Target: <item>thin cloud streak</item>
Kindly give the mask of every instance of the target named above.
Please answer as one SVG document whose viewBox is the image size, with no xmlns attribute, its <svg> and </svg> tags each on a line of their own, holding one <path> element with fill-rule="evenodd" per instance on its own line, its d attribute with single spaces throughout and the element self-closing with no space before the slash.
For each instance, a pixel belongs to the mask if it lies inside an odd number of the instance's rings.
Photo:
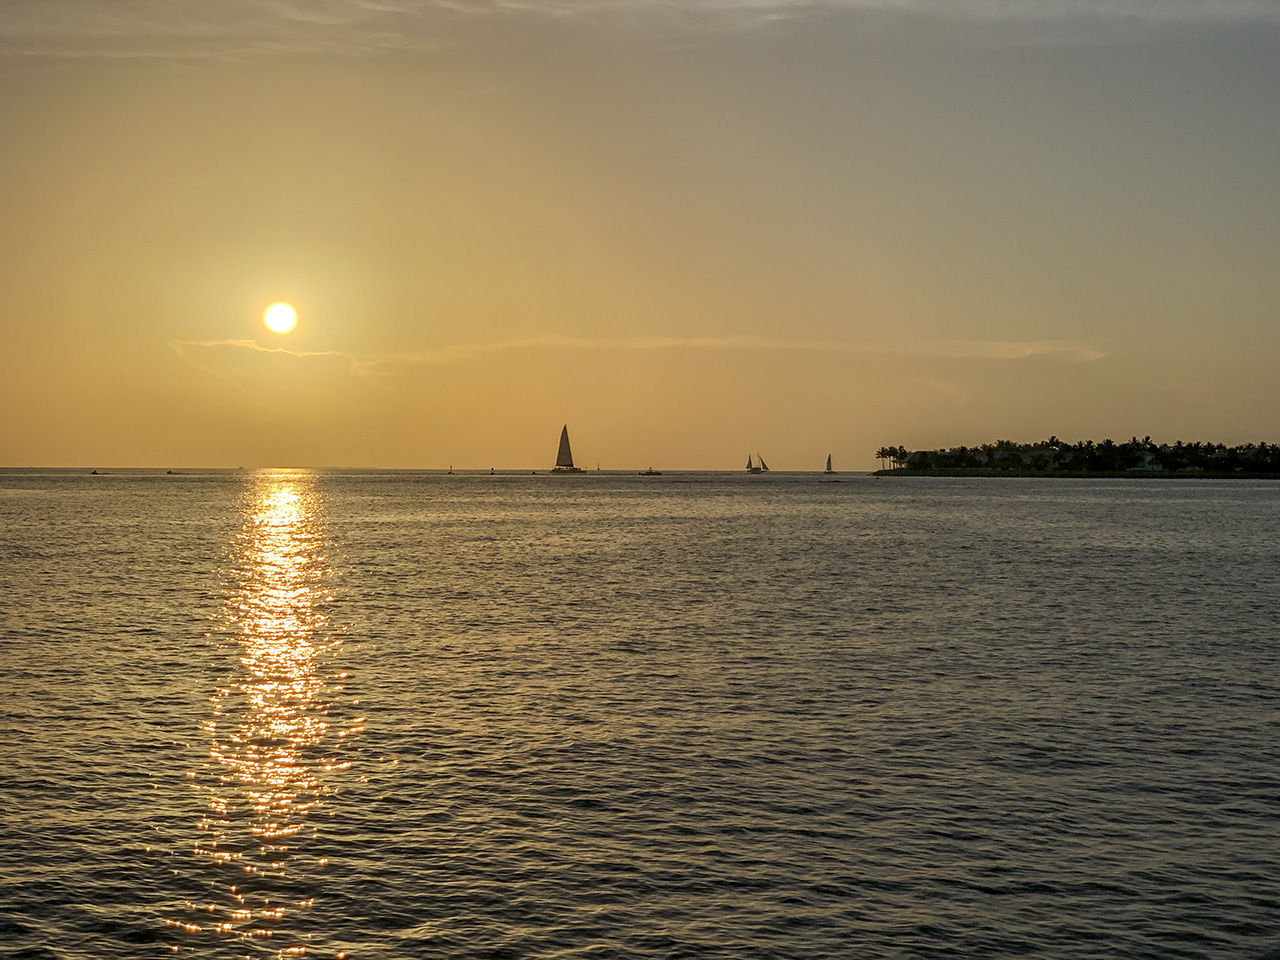
<svg viewBox="0 0 1280 960">
<path fill-rule="evenodd" d="M 395 363 L 439 365 L 464 361 L 486 353 L 551 348 L 616 351 L 651 351 L 680 349 L 830 353 L 858 355 L 930 356 L 942 359 L 967 360 L 1018 360 L 1038 357 L 1076 363 L 1103 359 L 1109 354 L 1089 344 L 1067 341 L 988 342 L 984 341 L 941 341 L 910 343 L 857 343 L 834 341 L 793 341 L 762 337 L 725 337 L 589 339 L 558 336 L 547 336 L 479 344 L 453 344 L 438 350 L 370 357 L 360 362 L 365 367 Z"/>
<path fill-rule="evenodd" d="M 1108 357 L 1107 353 L 1090 344 L 1071 341 L 945 341 L 882 343 L 859 343 L 835 341 L 793 341 L 762 337 L 663 337 L 599 339 L 550 335 L 486 343 L 452 344 L 435 350 L 358 356 L 332 351 L 296 351 L 275 347 L 265 347 L 252 340 L 171 341 L 168 345 L 180 356 L 193 362 L 199 350 L 233 348 L 297 358 L 337 358 L 348 361 L 354 373 L 374 373 L 394 365 L 440 366 L 467 362 L 487 354 L 552 349 L 569 349 L 583 351 L 643 351 L 690 350 L 813 353 L 878 356 L 911 356 L 962 361 L 1014 361 L 1038 358 L 1071 363 L 1086 363 Z"/>
<path fill-rule="evenodd" d="M 279 362 L 268 358 L 285 358 L 289 361 L 300 361 L 293 369 L 311 373 L 324 372 L 316 367 L 318 361 L 339 361 L 344 373 L 349 374 L 357 371 L 359 361 L 350 355 L 335 351 L 298 351 L 280 347 L 265 347 L 253 340 L 233 339 L 229 340 L 173 340 L 166 344 L 181 359 L 245 395 L 253 394 L 260 388 L 252 382 L 253 357 L 262 358 L 259 363 L 273 364 Z"/>
<path fill-rule="evenodd" d="M 265 347 L 252 340 L 177 340 L 169 341 L 167 345 L 181 357 L 188 357 L 193 349 L 204 349 L 224 347 L 240 348 L 262 353 L 284 355 L 297 358 L 323 357 L 343 359 L 353 363 L 359 362 L 355 357 L 336 351 L 295 351 L 280 347 Z"/>
<path fill-rule="evenodd" d="M 7 0 L 0 8 L 0 55 L 67 57 L 204 57 L 335 53 L 351 55 L 439 46 L 453 21 L 524 17 L 603 23 L 618 15 L 627 23 L 664 22 L 688 29 L 725 23 L 750 27 L 821 10 L 883 11 L 966 19 L 1053 21 L 1076 19 L 1206 23 L 1219 22 L 1280 24 L 1280 0 L 672 0 L 657 5 L 650 0 L 274 0 L 219 0 L 120 0 L 107 4 L 97 0 Z"/>
</svg>

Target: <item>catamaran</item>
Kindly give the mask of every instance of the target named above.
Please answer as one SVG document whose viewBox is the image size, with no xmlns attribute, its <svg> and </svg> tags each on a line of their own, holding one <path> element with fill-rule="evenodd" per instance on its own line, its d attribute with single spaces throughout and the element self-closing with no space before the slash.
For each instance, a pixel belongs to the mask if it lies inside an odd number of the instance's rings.
<svg viewBox="0 0 1280 960">
<path fill-rule="evenodd" d="M 583 472 L 583 469 L 574 466 L 566 423 L 562 429 L 556 463 L 551 472 L 556 473 L 562 473 Z"/>
</svg>

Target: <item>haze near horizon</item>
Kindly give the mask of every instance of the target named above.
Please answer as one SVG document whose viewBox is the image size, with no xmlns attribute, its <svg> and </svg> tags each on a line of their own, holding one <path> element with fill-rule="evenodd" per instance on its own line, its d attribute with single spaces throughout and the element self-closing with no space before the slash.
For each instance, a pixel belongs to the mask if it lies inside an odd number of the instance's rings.
<svg viewBox="0 0 1280 960">
<path fill-rule="evenodd" d="M 762 452 L 774 469 L 872 469 L 881 444 L 926 448 L 1045 437 L 1276 442 L 1279 263 L 1280 3 L 1225 0 L 739 2 L 480 4 L 339 0 L 324 7 L 170 4 L 162 19 L 150 4 L 53 0 L 0 13 L 0 216 L 0 465 L 549 467 L 566 420 L 580 466 L 738 469 L 748 452 Z M 274 302 L 293 306 L 297 325 L 269 330 L 263 312 Z"/>
</svg>

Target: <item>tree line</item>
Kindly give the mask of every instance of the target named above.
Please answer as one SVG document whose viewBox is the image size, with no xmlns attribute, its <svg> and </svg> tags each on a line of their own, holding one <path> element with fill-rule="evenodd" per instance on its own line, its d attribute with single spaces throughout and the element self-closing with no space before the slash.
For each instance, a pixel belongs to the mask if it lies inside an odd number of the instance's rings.
<svg viewBox="0 0 1280 960">
<path fill-rule="evenodd" d="M 1211 442 L 1177 442 L 1156 445 L 1149 436 L 1119 443 L 1107 438 L 1098 443 L 1092 440 L 1071 443 L 1053 437 L 1029 444 L 1003 440 L 972 447 L 962 446 L 950 449 L 909 451 L 901 446 L 882 447 L 875 452 L 882 465 L 897 469 L 922 470 L 962 468 L 1052 472 L 1148 472 L 1280 473 L 1280 444 L 1252 443 L 1234 446 Z"/>
</svg>

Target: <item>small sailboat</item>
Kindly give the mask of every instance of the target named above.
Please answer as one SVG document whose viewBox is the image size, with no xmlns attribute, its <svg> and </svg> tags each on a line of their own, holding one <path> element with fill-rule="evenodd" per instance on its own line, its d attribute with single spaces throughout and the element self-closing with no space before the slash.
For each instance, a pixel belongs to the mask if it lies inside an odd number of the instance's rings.
<svg viewBox="0 0 1280 960">
<path fill-rule="evenodd" d="M 749 453 L 746 469 L 748 473 L 757 474 L 768 471 L 768 467 L 758 453 L 755 455 L 757 463 L 753 463 L 752 457 Z"/>
<path fill-rule="evenodd" d="M 566 423 L 562 429 L 556 462 L 555 466 L 551 472 L 556 473 L 564 473 L 583 472 L 582 468 L 578 468 L 574 465 Z"/>
<path fill-rule="evenodd" d="M 824 471 L 825 474 L 834 474 L 835 472 L 832 466 L 832 456 L 829 454 L 826 461 L 826 467 Z"/>
</svg>

